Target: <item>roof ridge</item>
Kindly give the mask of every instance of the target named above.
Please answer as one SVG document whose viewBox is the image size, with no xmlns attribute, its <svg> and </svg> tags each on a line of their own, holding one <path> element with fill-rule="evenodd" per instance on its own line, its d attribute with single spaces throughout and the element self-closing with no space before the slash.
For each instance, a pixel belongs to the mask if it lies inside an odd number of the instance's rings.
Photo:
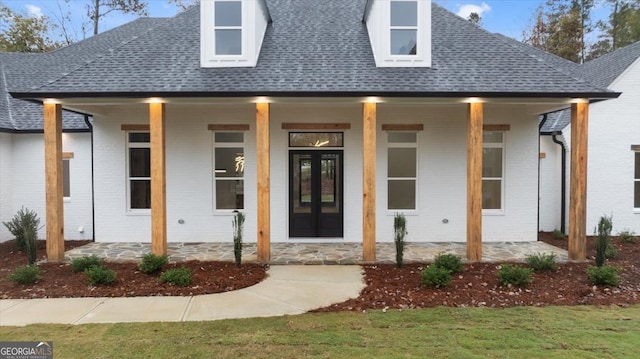
<svg viewBox="0 0 640 359">
<path fill-rule="evenodd" d="M 634 47 L 638 46 L 638 54 L 634 58 L 640 58 L 640 40 L 602 55 L 598 57 L 581 64 L 581 66 L 589 64 L 590 65 L 596 64 L 603 61 L 609 60 L 610 58 L 614 58 L 627 51 L 631 51 L 635 49 Z"/>
<path fill-rule="evenodd" d="M 115 50 L 129 44 L 134 41 L 154 30 L 158 27 L 164 25 L 160 21 L 158 25 L 152 25 L 147 29 L 129 37 L 129 39 L 123 41 L 103 52 L 97 53 L 90 60 L 84 61 L 78 66 L 60 75 L 53 80 L 49 80 L 37 87 L 32 87 L 31 90 L 41 89 L 57 82 L 67 77 L 83 68 L 100 60 L 103 59 Z M 160 20 L 166 20 L 174 18 L 172 17 L 158 17 L 156 18 L 147 17 L 143 18 L 139 18 L 133 21 L 111 29 L 102 33 L 83 40 L 77 43 L 74 43 L 51 52 L 42 55 L 45 56 L 56 54 L 63 50 L 71 48 L 75 45 L 84 43 L 89 40 L 93 39 L 97 36 L 103 35 L 118 29 L 123 26 L 129 25 L 140 20 L 144 21 L 149 19 Z"/>
</svg>

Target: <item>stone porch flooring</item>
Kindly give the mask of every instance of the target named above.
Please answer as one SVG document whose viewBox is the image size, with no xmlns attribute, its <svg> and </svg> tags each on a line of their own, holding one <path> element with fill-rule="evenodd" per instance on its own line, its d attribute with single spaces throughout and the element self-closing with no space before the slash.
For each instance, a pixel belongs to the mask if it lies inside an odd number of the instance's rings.
<svg viewBox="0 0 640 359">
<path fill-rule="evenodd" d="M 363 264 L 361 243 L 271 243 L 271 264 Z M 526 256 L 538 253 L 555 253 L 558 262 L 566 262 L 568 258 L 567 251 L 540 241 L 536 242 L 504 242 L 483 244 L 483 262 L 523 262 Z M 151 243 L 91 243 L 65 252 L 65 260 L 69 261 L 76 258 L 94 254 L 109 261 L 139 261 L 141 257 L 151 251 Z M 171 262 L 191 260 L 234 261 L 233 243 L 168 243 L 168 254 Z M 466 247 L 464 243 L 421 243 L 411 242 L 405 247 L 404 262 L 431 262 L 435 256 L 441 253 L 451 253 L 466 258 Z M 377 256 L 377 263 L 395 263 L 395 243 L 385 243 L 376 244 Z M 245 243 L 243 247 L 243 262 L 255 262 L 257 258 L 256 243 Z"/>
</svg>

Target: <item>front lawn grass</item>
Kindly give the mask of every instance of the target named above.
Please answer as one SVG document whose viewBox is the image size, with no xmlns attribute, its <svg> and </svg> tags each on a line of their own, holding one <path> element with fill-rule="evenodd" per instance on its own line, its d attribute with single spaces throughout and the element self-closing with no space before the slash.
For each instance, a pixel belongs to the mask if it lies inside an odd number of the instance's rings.
<svg viewBox="0 0 640 359">
<path fill-rule="evenodd" d="M 211 322 L 97 324 L 85 325 L 32 325 L 24 327 L 0 327 L 0 336 L 3 341 L 53 341 L 55 358 L 245 358 L 300 358 L 311 357 L 334 358 L 376 357 L 397 358 L 637 358 L 640 336 L 640 306 L 624 307 L 579 307 L 523 307 L 503 309 L 471 308 L 442 308 L 398 311 L 355 313 L 322 313 L 283 317 L 215 321 Z"/>
</svg>

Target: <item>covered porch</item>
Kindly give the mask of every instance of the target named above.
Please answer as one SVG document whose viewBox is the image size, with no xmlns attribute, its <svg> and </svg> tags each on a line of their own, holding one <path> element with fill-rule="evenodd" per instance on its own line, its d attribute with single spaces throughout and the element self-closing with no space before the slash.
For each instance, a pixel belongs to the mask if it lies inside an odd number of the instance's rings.
<svg viewBox="0 0 640 359">
<path fill-rule="evenodd" d="M 360 129 L 362 165 L 361 222 L 362 242 L 351 245 L 347 243 L 329 243 L 320 245 L 336 252 L 342 247 L 348 247 L 354 262 L 368 263 L 385 261 L 389 252 L 384 247 L 393 248 L 393 243 L 381 242 L 376 238 L 376 211 L 380 211 L 376 199 L 377 133 L 379 129 L 378 114 L 380 103 L 410 104 L 449 106 L 466 110 L 466 242 L 455 244 L 455 252 L 470 261 L 491 260 L 491 244 L 482 241 L 482 182 L 483 132 L 486 106 L 491 106 L 495 109 L 501 106 L 529 106 L 528 110 L 537 112 L 564 106 L 571 100 L 573 127 L 572 143 L 573 153 L 572 161 L 569 239 L 570 247 L 568 258 L 572 260 L 585 260 L 586 140 L 588 112 L 588 100 L 552 99 L 409 99 L 352 98 L 332 101 L 361 104 Z M 272 101 L 278 104 L 300 101 L 296 99 L 279 99 L 258 98 L 247 100 L 255 104 L 255 116 L 251 128 L 255 126 L 256 198 L 256 213 L 251 214 L 257 219 L 256 244 L 246 244 L 255 250 L 255 260 L 264 263 L 277 263 L 280 245 L 285 252 L 297 249 L 301 252 L 300 244 L 294 242 L 272 243 L 272 196 L 281 196 L 281 193 L 273 193 L 271 159 Z M 62 106 L 83 110 L 92 106 L 107 106 L 99 101 L 66 99 L 44 101 L 47 219 L 47 256 L 50 261 L 64 261 L 64 222 L 61 168 L 62 151 L 60 126 Z M 189 104 L 190 99 L 141 99 L 147 108 L 151 159 L 151 207 L 150 211 L 151 233 L 150 253 L 171 255 L 170 248 L 175 244 L 167 240 L 167 226 L 166 107 L 176 103 Z M 400 130 L 411 123 L 397 123 L 391 127 Z M 429 248 L 432 243 L 416 243 L 416 248 Z M 416 257 L 428 261 L 426 255 L 416 253 Z M 113 100 L 106 105 L 117 105 L 119 100 Z M 202 103 L 211 103 L 212 99 L 201 99 Z M 311 124 L 315 130 L 321 124 Z"/>
</svg>

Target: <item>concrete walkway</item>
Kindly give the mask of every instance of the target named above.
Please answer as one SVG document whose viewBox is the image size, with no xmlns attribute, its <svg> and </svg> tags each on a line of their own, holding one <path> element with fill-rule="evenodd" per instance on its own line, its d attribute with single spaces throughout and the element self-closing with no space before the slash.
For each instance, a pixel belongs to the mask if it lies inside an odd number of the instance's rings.
<svg viewBox="0 0 640 359">
<path fill-rule="evenodd" d="M 120 298 L 71 298 L 8 300 L 0 300 L 0 326 L 20 326 L 39 323 L 80 324 L 92 323 L 205 321 L 224 319 L 290 315 L 301 314 L 311 310 L 357 297 L 365 286 L 361 266 L 309 266 L 289 265 L 287 266 L 271 266 L 266 279 L 257 285 L 232 292 L 186 297 L 142 297 Z"/>
</svg>

